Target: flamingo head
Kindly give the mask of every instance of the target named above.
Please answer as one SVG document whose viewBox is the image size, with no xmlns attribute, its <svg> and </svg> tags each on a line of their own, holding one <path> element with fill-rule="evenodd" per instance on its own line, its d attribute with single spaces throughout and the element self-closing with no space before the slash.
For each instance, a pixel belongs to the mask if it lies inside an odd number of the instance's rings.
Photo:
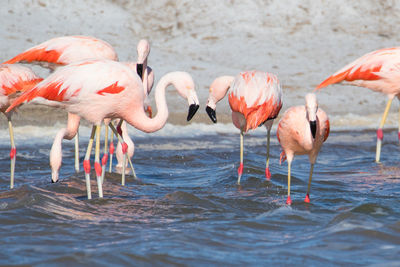
<svg viewBox="0 0 400 267">
<path fill-rule="evenodd" d="M 182 72 L 176 71 L 178 72 L 171 73 L 177 78 L 172 81 L 172 83 L 178 92 L 182 97 L 187 99 L 189 105 L 189 109 L 187 117 L 187 121 L 190 121 L 196 113 L 199 108 L 199 102 L 195 89 L 195 85 L 193 80 L 190 74 L 186 72 Z"/>
<path fill-rule="evenodd" d="M 136 68 L 137 73 L 142 80 L 143 80 L 143 75 L 145 66 L 147 63 L 147 58 L 149 54 L 150 50 L 150 45 L 148 41 L 144 39 L 140 40 L 137 46 L 137 50 L 138 58 Z"/>
<path fill-rule="evenodd" d="M 318 104 L 317 102 L 316 95 L 312 93 L 310 93 L 305 96 L 306 104 L 306 112 L 307 120 L 309 121 L 311 133 L 314 139 L 315 139 L 316 133 L 317 123 L 316 119 L 317 119 Z"/>
<path fill-rule="evenodd" d="M 217 121 L 216 114 L 216 104 L 214 99 L 211 94 L 208 99 L 207 105 L 206 107 L 206 111 L 209 117 L 212 121 L 214 123 L 218 122 Z"/>
<path fill-rule="evenodd" d="M 215 123 L 217 122 L 216 113 L 216 105 L 220 100 L 224 98 L 231 85 L 234 80 L 234 76 L 220 76 L 215 79 L 210 86 L 209 91 L 209 95 L 207 104 L 206 111 L 211 120 Z"/>
</svg>

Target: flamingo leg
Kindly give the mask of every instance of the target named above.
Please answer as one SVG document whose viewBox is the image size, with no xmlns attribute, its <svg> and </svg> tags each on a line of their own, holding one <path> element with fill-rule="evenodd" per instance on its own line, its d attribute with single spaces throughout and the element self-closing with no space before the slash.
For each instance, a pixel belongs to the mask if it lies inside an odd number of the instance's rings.
<svg viewBox="0 0 400 267">
<path fill-rule="evenodd" d="M 109 131 L 107 125 L 105 128 L 105 137 L 104 148 L 104 152 L 101 163 L 102 163 L 102 168 L 101 181 L 103 184 L 104 180 L 106 166 L 108 159 L 108 139 Z"/>
<path fill-rule="evenodd" d="M 240 182 L 243 171 L 243 133 L 241 130 L 240 135 L 240 164 L 238 170 L 238 179 L 237 184 L 240 185 Z"/>
<path fill-rule="evenodd" d="M 87 149 L 83 163 L 83 168 L 84 166 L 86 184 L 88 200 L 92 198 L 91 194 L 90 175 L 91 166 L 90 165 L 90 156 L 92 148 L 95 132 L 96 126 L 93 126 L 92 129 L 91 136 L 88 145 Z"/>
<path fill-rule="evenodd" d="M 122 179 L 121 184 L 124 185 L 125 185 L 125 166 L 127 150 L 127 146 L 124 140 L 123 139 L 122 135 L 120 135 L 116 128 L 111 124 L 109 124 L 109 126 L 114 133 L 118 138 L 122 146 L 123 153 L 124 157 L 123 160 Z M 131 167 L 134 179 L 136 180 L 138 179 L 134 170 L 134 168 L 130 158 L 128 156 L 128 159 L 130 166 Z"/>
<path fill-rule="evenodd" d="M 102 179 L 102 168 L 100 162 L 100 137 L 101 125 L 96 125 L 96 137 L 95 156 L 95 169 L 97 181 L 99 198 L 103 198 Z"/>
<path fill-rule="evenodd" d="M 269 168 L 270 145 L 270 130 L 271 132 L 270 128 L 267 132 L 267 150 L 266 167 L 265 172 L 266 178 L 268 181 L 271 177 L 271 174 Z"/>
<path fill-rule="evenodd" d="M 291 161 L 288 160 L 288 194 L 286 203 L 287 205 L 291 205 L 292 203 L 290 196 L 290 192 L 291 178 Z"/>
<path fill-rule="evenodd" d="M 307 203 L 310 203 L 310 199 L 309 196 L 311 184 L 313 172 L 314 166 L 314 164 L 311 164 L 310 168 L 309 179 L 308 185 L 307 192 L 305 199 L 306 204 Z"/>
<path fill-rule="evenodd" d="M 111 132 L 110 143 L 109 155 L 110 157 L 109 170 L 110 174 L 112 172 L 112 168 L 113 154 L 115 149 L 113 141 L 114 137 L 114 132 Z M 112 123 L 111 121 L 110 124 Z"/>
<path fill-rule="evenodd" d="M 379 163 L 380 161 L 381 147 L 383 136 L 383 131 L 382 129 L 384 125 L 390 108 L 393 98 L 390 98 L 387 103 L 383 116 L 380 123 L 379 127 L 377 131 L 377 137 L 376 156 L 376 162 Z"/>
<path fill-rule="evenodd" d="M 10 176 L 10 188 L 12 189 L 14 186 L 14 175 L 15 169 L 16 153 L 16 149 L 14 141 L 13 127 L 12 126 L 11 119 L 8 119 L 9 129 L 10 140 L 11 144 L 10 157 L 11 161 L 10 166 L 11 171 Z"/>
<path fill-rule="evenodd" d="M 75 171 L 78 172 L 79 172 L 80 168 L 79 170 L 79 132 L 77 132 L 75 138 Z"/>
</svg>

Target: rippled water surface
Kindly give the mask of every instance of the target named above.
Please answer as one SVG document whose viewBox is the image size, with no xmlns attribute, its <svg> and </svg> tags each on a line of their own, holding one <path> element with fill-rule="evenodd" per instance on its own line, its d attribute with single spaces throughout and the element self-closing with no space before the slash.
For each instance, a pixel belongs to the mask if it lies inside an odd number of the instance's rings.
<svg viewBox="0 0 400 267">
<path fill-rule="evenodd" d="M 87 200 L 83 172 L 75 174 L 73 166 L 73 142 L 64 141 L 64 156 L 59 183 L 51 184 L 48 157 L 52 139 L 19 142 L 16 175 L 16 188 L 9 191 L 9 144 L 2 142 L 0 148 L 1 167 L 0 186 L 0 264 L 67 265 L 109 266 L 114 265 L 160 265 L 165 266 L 182 265 L 264 265 L 268 263 L 326 265 L 400 265 L 400 155 L 396 131 L 386 132 L 382 154 L 382 164 L 374 164 L 375 134 L 372 130 L 332 132 L 319 155 L 312 184 L 310 205 L 303 202 L 307 188 L 309 165 L 307 156 L 297 156 L 293 163 L 292 192 L 293 206 L 285 205 L 287 182 L 287 163 L 279 165 L 280 148 L 274 135 L 272 141 L 271 180 L 267 181 L 264 176 L 266 140 L 262 132 L 245 136 L 245 163 L 241 186 L 236 185 L 239 150 L 239 133 L 201 134 L 178 136 L 143 136 L 135 138 L 136 150 L 133 160 L 140 182 L 129 179 L 125 187 L 120 186 L 120 175 L 107 173 L 104 188 L 104 199 L 97 199 L 95 180 L 92 175 L 93 200 Z M 87 140 L 82 138 L 82 157 Z"/>
</svg>

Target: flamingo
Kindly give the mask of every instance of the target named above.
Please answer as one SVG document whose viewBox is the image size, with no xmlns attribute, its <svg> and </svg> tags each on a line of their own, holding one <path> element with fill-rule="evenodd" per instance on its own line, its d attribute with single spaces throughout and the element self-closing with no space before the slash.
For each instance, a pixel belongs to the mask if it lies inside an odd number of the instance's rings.
<svg viewBox="0 0 400 267">
<path fill-rule="evenodd" d="M 6 64 L 0 64 L 0 111 L 4 113 L 7 118 L 8 122 L 11 146 L 10 155 L 11 162 L 10 185 L 11 190 L 14 186 L 14 178 L 16 155 L 16 149 L 14 140 L 12 123 L 11 121 L 12 113 L 5 113 L 5 111 L 11 104 L 16 98 L 24 92 L 30 89 L 38 83 L 44 79 L 39 77 L 30 69 L 24 66 L 18 64 L 14 65 Z"/>
<path fill-rule="evenodd" d="M 75 61 L 93 58 L 101 58 L 113 60 L 118 60 L 117 54 L 111 45 L 104 41 L 90 36 L 64 36 L 54 38 L 28 49 L 22 53 L 5 62 L 10 64 L 19 62 L 26 63 L 35 63 L 53 70 L 60 66 L 67 65 Z M 50 153 L 50 164 L 52 171 L 52 182 L 58 182 L 58 174 L 62 161 L 62 139 L 70 140 L 75 137 L 75 170 L 79 173 L 79 145 L 78 132 L 80 121 L 80 117 L 73 114 L 68 114 L 67 128 L 60 129 L 55 138 Z M 147 95 L 151 92 L 154 80 L 154 75 L 152 69 L 147 66 L 147 58 L 150 51 L 150 46 L 148 41 L 143 39 L 138 42 L 137 49 L 138 59 L 137 63 L 131 62 L 125 62 L 133 71 L 137 72 L 142 79 L 144 84 L 144 90 L 146 97 L 145 105 L 144 107 L 151 117 L 151 107 L 147 99 Z M 103 158 L 102 157 L 103 172 L 102 177 L 104 177 L 105 165 L 108 159 L 107 146 L 108 129 L 106 126 L 106 139 Z M 132 149 L 128 149 L 128 155 L 130 159 L 133 156 Z M 131 139 L 126 134 L 127 142 L 132 143 Z M 110 152 L 110 161 L 112 161 L 112 155 Z M 113 144 L 110 151 L 114 151 Z M 118 153 L 123 154 L 121 149 Z"/>
<path fill-rule="evenodd" d="M 153 132 L 162 128 L 165 124 L 168 117 L 168 110 L 165 97 L 166 87 L 172 84 L 182 96 L 188 100 L 189 106 L 188 121 L 193 117 L 199 107 L 197 95 L 194 88 L 194 83 L 190 75 L 185 72 L 172 72 L 163 76 L 157 84 L 155 96 L 158 114 L 152 119 L 147 116 L 143 108 L 143 103 L 145 99 L 143 85 L 139 76 L 123 63 L 104 59 L 93 59 L 76 62 L 57 69 L 54 73 L 21 96 L 7 109 L 7 113 L 19 105 L 37 98 L 42 98 L 52 101 L 56 101 L 70 113 L 84 118 L 93 124 L 92 132 L 84 161 L 85 176 L 88 199 L 91 199 L 90 178 L 90 165 L 89 160 L 95 134 L 96 135 L 95 158 L 95 168 L 98 186 L 99 198 L 103 197 L 101 177 L 102 169 L 99 158 L 100 148 L 100 142 L 99 138 L 101 122 L 105 119 L 122 119 L 136 128 L 145 132 Z M 126 148 L 125 144 L 121 137 L 122 145 Z M 111 123 L 111 129 L 116 131 Z"/>
<path fill-rule="evenodd" d="M 386 48 L 368 53 L 352 62 L 347 65 L 329 77 L 316 87 L 317 90 L 332 84 L 343 82 L 347 82 L 348 84 L 368 88 L 374 91 L 383 93 L 387 95 L 388 101 L 377 131 L 376 162 L 380 161 L 381 148 L 383 137 L 383 127 L 385 122 L 393 99 L 396 95 L 400 100 L 400 86 L 399 82 L 400 78 L 400 47 L 394 47 L 392 48 Z M 400 124 L 399 126 L 399 140 L 400 138 Z"/>
<path fill-rule="evenodd" d="M 278 79 L 274 74 L 258 71 L 244 71 L 235 77 L 231 76 L 222 76 L 215 79 L 210 87 L 209 95 L 206 110 L 211 120 L 215 123 L 217 122 L 216 113 L 216 105 L 228 92 L 229 102 L 232 112 L 232 119 L 233 123 L 240 131 L 240 164 L 238 170 L 238 179 L 237 183 L 240 184 L 241 177 L 243 172 L 243 135 L 249 130 L 260 126 L 264 124 L 267 130 L 267 154 L 265 174 L 267 179 L 270 179 L 271 175 L 269 168 L 269 156 L 270 134 L 274 119 L 276 118 L 282 106 L 282 91 Z"/>
<path fill-rule="evenodd" d="M 311 165 L 310 169 L 308 187 L 305 202 L 309 203 L 310 199 L 309 195 L 314 165 L 322 145 L 328 138 L 330 129 L 328 116 L 326 114 L 320 107 L 319 109 L 315 94 L 308 94 L 305 96 L 306 106 L 297 106 L 289 108 L 283 115 L 278 125 L 277 133 L 277 137 L 283 151 L 281 154 L 281 158 L 280 162 L 286 158 L 288 162 L 288 195 L 286 203 L 290 206 L 292 202 L 290 196 L 291 172 L 291 165 L 294 155 L 301 155 L 308 154 Z"/>
</svg>

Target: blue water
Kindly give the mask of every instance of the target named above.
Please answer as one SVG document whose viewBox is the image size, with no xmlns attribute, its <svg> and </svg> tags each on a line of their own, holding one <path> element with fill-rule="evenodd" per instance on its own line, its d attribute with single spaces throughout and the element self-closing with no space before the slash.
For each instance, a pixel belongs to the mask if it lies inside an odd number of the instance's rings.
<svg viewBox="0 0 400 267">
<path fill-rule="evenodd" d="M 357 265 L 400 266 L 400 170 L 399 166 L 400 154 L 396 130 L 386 130 L 380 165 L 375 163 L 375 131 L 333 131 L 322 149 L 315 167 L 310 204 L 303 202 L 307 188 L 309 165 L 307 156 L 296 156 L 292 165 L 292 206 L 285 205 L 287 185 L 287 163 L 279 165 L 280 148 L 273 134 L 271 152 L 271 180 L 267 181 L 264 176 L 266 143 L 266 135 L 258 133 L 245 136 L 245 152 L 244 173 L 241 186 L 236 184 L 239 155 L 239 136 L 237 132 L 230 133 L 159 136 L 132 136 L 136 145 L 133 160 L 140 182 L 133 181 L 129 176 L 126 187 L 120 186 L 120 175 L 107 173 L 104 185 L 104 199 L 98 199 L 95 180 L 92 174 L 93 200 L 87 200 L 83 173 L 75 173 L 73 165 L 73 142 L 64 141 L 64 156 L 59 183 L 51 184 L 48 157 L 51 141 L 36 140 L 19 142 L 18 149 L 15 189 L 9 191 L 9 145 L 5 142 L 0 144 L 0 265 L 71 266 L 99 266 L 122 265 L 145 266 L 264 265 Z M 82 138 L 81 156 L 83 156 L 87 140 Z"/>
</svg>

